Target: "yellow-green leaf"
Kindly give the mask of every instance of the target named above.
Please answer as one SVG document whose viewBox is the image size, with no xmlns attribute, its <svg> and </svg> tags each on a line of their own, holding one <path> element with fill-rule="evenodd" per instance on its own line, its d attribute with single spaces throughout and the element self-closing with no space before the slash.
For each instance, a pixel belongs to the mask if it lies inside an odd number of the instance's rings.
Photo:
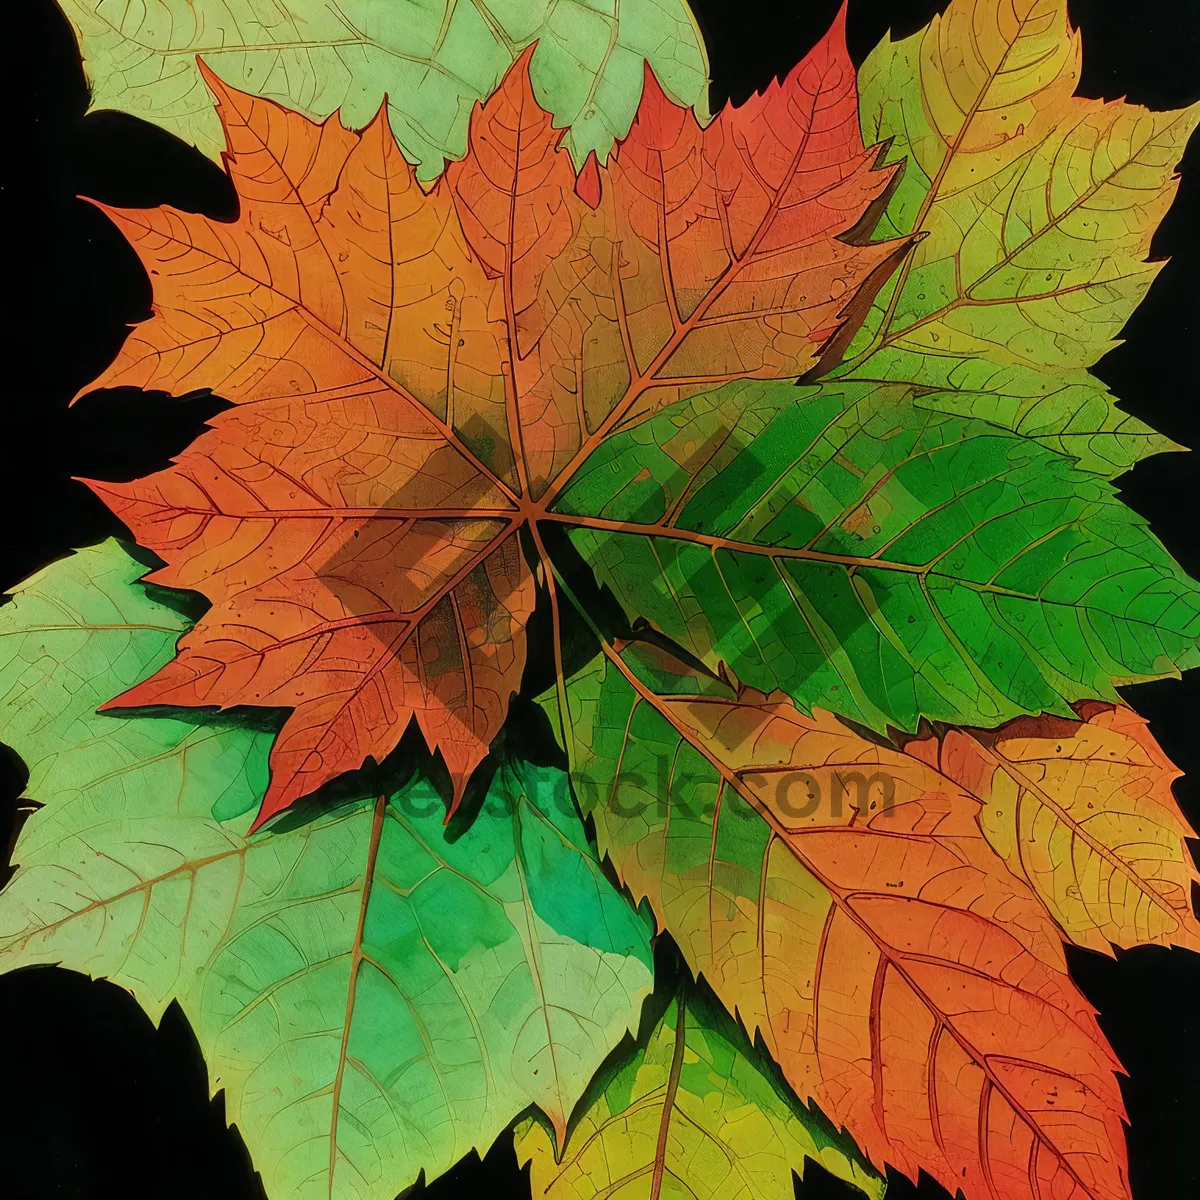
<svg viewBox="0 0 1200 1200">
<path fill-rule="evenodd" d="M 1107 103 L 1075 96 L 1081 64 L 1080 37 L 1070 28 L 1066 0 L 956 0 L 924 30 L 897 43 L 886 39 L 867 60 L 860 75 L 861 119 L 867 141 L 894 138 L 891 157 L 908 157 L 905 177 L 888 210 L 883 230 L 926 235 L 896 280 L 882 295 L 861 345 L 892 345 L 921 354 L 1058 368 L 1089 366 L 1109 348 L 1162 265 L 1146 261 L 1152 235 L 1177 191 L 1175 167 L 1200 116 L 1200 105 L 1173 112 L 1156 112 L 1121 101 Z"/>
<path fill-rule="evenodd" d="M 556 1158 L 553 1140 L 543 1124 L 531 1118 L 518 1127 L 516 1145 L 519 1161 L 531 1163 L 532 1194 L 552 1200 L 653 1200 L 793 1200 L 793 1171 L 803 1177 L 806 1158 L 819 1162 L 826 1170 L 876 1198 L 883 1196 L 885 1182 L 865 1165 L 846 1137 L 836 1135 L 825 1120 L 798 1104 L 775 1082 L 739 1030 L 705 1000 L 686 995 L 672 1000 L 646 1042 L 629 1060 L 593 1085 L 591 1102 L 573 1126 L 563 1154 Z"/>
</svg>

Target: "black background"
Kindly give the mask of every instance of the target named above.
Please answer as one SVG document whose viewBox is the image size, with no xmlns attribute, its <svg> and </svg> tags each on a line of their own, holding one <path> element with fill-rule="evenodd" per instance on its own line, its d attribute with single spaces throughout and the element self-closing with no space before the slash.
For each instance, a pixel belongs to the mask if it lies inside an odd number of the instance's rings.
<svg viewBox="0 0 1200 1200">
<path fill-rule="evenodd" d="M 160 468 L 188 444 L 220 402 L 118 389 L 67 402 L 113 358 L 127 325 L 149 315 L 149 280 L 117 230 L 81 194 L 121 206 L 172 205 L 229 219 L 237 212 L 233 190 L 217 165 L 158 129 L 118 113 L 86 113 L 88 93 L 71 31 L 51 0 L 6 4 L 3 77 L 16 84 L 2 124 L 5 333 L 0 406 L 0 587 L 7 587 L 70 549 L 125 530 L 72 475 L 126 480 Z M 236 1130 L 226 1129 L 222 1098 L 208 1099 L 204 1064 L 186 1019 L 172 1007 L 157 1030 L 124 990 L 65 971 L 40 968 L 0 978 L 0 1132 L 0 1194 L 34 1200 L 262 1198 L 261 1187 Z M 1143 947 L 1115 957 L 1072 951 L 1071 966 L 1130 1076 L 1121 1082 L 1132 1123 L 1129 1145 L 1135 1200 L 1186 1200 L 1200 1193 L 1200 955 Z M 1153 254 L 1172 259 L 1127 327 L 1124 343 L 1096 368 L 1131 411 L 1182 444 L 1200 447 L 1200 310 L 1200 138 L 1183 160 L 1180 194 L 1154 241 Z M 1085 42 L 1082 94 L 1167 108 L 1200 100 L 1200 0 L 1072 0 L 1069 10 Z M 691 0 L 709 45 L 713 106 L 742 99 L 801 58 L 833 18 L 836 0 Z M 1189 572 L 1200 577 L 1200 481 L 1191 455 L 1175 454 L 1144 462 L 1119 482 L 1126 501 L 1144 516 Z M 1193 825 L 1200 825 L 1200 670 L 1188 677 L 1125 690 L 1170 755 L 1189 775 L 1175 790 Z M 529 1195 L 507 1138 L 482 1160 L 469 1159 L 424 1192 L 430 1198 Z M 918 29 L 941 4 L 925 0 L 850 0 L 850 52 L 858 63 L 890 26 L 897 37 Z M 0 818 L 14 828 L 26 776 L 19 759 L 0 748 Z M 802 1194 L 810 1200 L 857 1195 L 810 1164 Z M 892 1200 L 947 1195 L 925 1177 L 918 1187 L 892 1174 Z"/>
</svg>

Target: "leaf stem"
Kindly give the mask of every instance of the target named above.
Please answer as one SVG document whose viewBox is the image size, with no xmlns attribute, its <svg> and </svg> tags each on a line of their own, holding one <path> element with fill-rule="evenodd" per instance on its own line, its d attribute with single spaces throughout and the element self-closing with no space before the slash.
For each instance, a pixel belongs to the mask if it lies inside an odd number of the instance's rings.
<svg viewBox="0 0 1200 1200">
<path fill-rule="evenodd" d="M 363 888 L 352 950 L 345 1012 L 340 1049 L 331 1097 L 332 1103 L 328 1174 L 328 1194 L 332 1198 L 334 1191 L 334 1177 L 337 1155 L 337 1137 L 340 1108 L 340 1098 L 356 995 L 358 975 L 364 955 L 362 946 L 367 910 L 372 888 L 388 798 L 385 793 L 378 798 L 375 805 L 363 881 Z"/>
<path fill-rule="evenodd" d="M 665 1166 L 670 1122 L 679 1085 L 686 1041 L 686 981 L 681 981 L 677 996 L 675 1039 L 666 1092 L 664 1098 L 652 1175 L 649 1200 L 659 1200 Z"/>
<path fill-rule="evenodd" d="M 554 566 L 542 538 L 536 521 L 530 521 L 529 526 L 544 574 L 550 603 L 555 662 L 555 682 L 559 715 L 559 731 L 568 763 L 568 773 L 574 770 L 573 748 L 574 739 L 566 686 L 566 678 L 562 644 L 561 619 Z M 582 612 L 582 607 L 573 595 L 568 593 L 573 604 Z"/>
</svg>

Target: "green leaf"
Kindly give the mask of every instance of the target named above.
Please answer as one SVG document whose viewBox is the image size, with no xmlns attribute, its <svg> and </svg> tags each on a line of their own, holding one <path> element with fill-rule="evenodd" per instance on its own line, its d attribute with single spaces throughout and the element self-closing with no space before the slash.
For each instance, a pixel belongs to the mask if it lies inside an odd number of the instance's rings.
<svg viewBox="0 0 1200 1200">
<path fill-rule="evenodd" d="M 30 767 L 29 795 L 44 805 L 30 816 L 15 848 L 18 871 L 0 897 L 0 968 L 55 962 L 128 987 L 155 1019 L 173 998 L 179 1000 L 269 1190 L 274 1195 L 389 1199 L 423 1172 L 432 1179 L 473 1148 L 483 1150 L 529 1104 L 538 1104 L 558 1130 L 598 1065 L 637 1019 L 652 980 L 647 926 L 603 876 L 558 771 L 523 763 L 503 764 L 471 829 L 453 841 L 443 825 L 444 805 L 429 785 L 419 781 L 395 795 L 346 803 L 279 831 L 246 836 L 266 779 L 267 736 L 219 719 L 210 724 L 98 715 L 96 705 L 167 659 L 185 623 L 133 583 L 145 570 L 111 541 L 52 566 L 23 585 L 0 615 L 0 729 Z"/>
<path fill-rule="evenodd" d="M 1200 104 L 1173 113 L 1074 97 L 1080 74 L 1079 39 L 1069 27 L 1066 0 L 956 0 L 924 30 L 898 43 L 885 39 L 865 63 L 860 78 L 861 121 L 871 141 L 894 138 L 891 156 L 909 158 L 903 183 L 891 202 L 884 227 L 887 232 L 926 232 L 901 280 L 900 293 L 885 324 L 889 343 L 922 352 L 1055 368 L 1088 366 L 1107 350 L 1163 264 L 1146 261 L 1152 234 L 1173 200 L 1178 181 L 1173 171 L 1200 116 Z"/>
<path fill-rule="evenodd" d="M 1078 458 L 1082 468 L 1110 476 L 1173 444 L 1117 410 L 1106 388 L 1084 370 L 1106 352 L 1164 264 L 1147 260 L 1153 234 L 1173 199 L 1179 180 L 1173 171 L 1200 116 L 1200 104 L 1170 113 L 1076 97 L 1080 66 L 1079 38 L 1069 26 L 1066 0 L 956 0 L 924 30 L 896 43 L 885 37 L 859 71 L 860 119 L 867 143 L 892 139 L 888 160 L 906 162 L 877 236 L 924 234 L 895 278 L 881 291 L 838 375 L 851 379 L 884 378 L 940 389 L 919 402 L 946 411 L 966 412 L 1037 437 Z"/>
<path fill-rule="evenodd" d="M 521 50 L 537 41 L 531 74 L 538 102 L 555 116 L 557 125 L 571 127 L 566 140 L 580 165 L 592 149 L 602 157 L 628 130 L 641 92 L 644 60 L 649 62 L 666 91 L 705 115 L 708 70 L 702 40 L 684 0 L 624 0 L 618 5 L 587 0 L 417 0 L 398 4 L 365 0 L 157 0 L 131 5 L 121 0 L 59 0 L 78 34 L 95 108 L 115 108 L 156 123 L 217 159 L 226 144 L 195 60 L 198 55 L 228 84 L 322 120 L 338 108 L 348 127 L 364 127 L 386 97 L 393 131 L 424 180 L 439 175 L 445 158 L 462 158 L 472 104 L 490 95 Z"/>
<path fill-rule="evenodd" d="M 643 617 L 713 667 L 725 660 L 739 679 L 765 691 L 781 686 L 801 707 L 819 705 L 878 729 L 915 729 L 920 716 L 968 725 L 995 724 L 1025 713 L 1070 713 L 1069 704 L 1085 697 L 1116 698 L 1114 684 L 1168 675 L 1200 661 L 1200 586 L 1191 581 L 1109 485 L 1039 442 L 969 419 L 917 408 L 906 385 L 838 380 L 801 390 L 785 383 L 744 381 L 672 406 L 600 446 L 558 502 L 576 548 L 633 617 Z"/>
<path fill-rule="evenodd" d="M 742 1033 L 715 1007 L 695 997 L 671 1001 L 643 1048 L 606 1078 L 573 1128 L 560 1159 L 556 1159 L 552 1138 L 541 1123 L 529 1119 L 517 1129 L 516 1145 L 519 1162 L 531 1162 L 532 1193 L 555 1200 L 656 1196 L 695 1200 L 794 1200 L 793 1171 L 802 1176 L 806 1157 L 873 1197 L 883 1196 L 885 1182 L 866 1167 L 848 1139 L 835 1135 L 827 1122 L 795 1101 L 765 1073 Z"/>
<path fill-rule="evenodd" d="M 918 407 L 980 421 L 1022 435 L 1074 460 L 1080 469 L 1107 478 L 1116 477 L 1150 455 L 1182 448 L 1135 417 L 1122 413 L 1106 386 L 1085 370 L 1050 372 L 1019 365 L 1000 365 L 981 358 L 936 356 L 891 348 L 878 350 L 858 368 L 836 372 L 839 381 L 905 383 L 907 398 Z"/>
</svg>

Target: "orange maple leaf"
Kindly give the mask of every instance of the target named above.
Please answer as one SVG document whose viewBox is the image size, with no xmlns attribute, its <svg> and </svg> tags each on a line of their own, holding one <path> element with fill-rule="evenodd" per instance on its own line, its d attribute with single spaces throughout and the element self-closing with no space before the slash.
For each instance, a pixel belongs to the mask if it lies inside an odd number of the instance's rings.
<svg viewBox="0 0 1200 1200">
<path fill-rule="evenodd" d="M 673 401 L 739 377 L 792 378 L 829 363 L 909 242 L 870 243 L 856 236 L 863 214 L 885 201 L 893 175 L 859 139 L 855 83 L 840 20 L 784 84 L 702 128 L 649 75 L 635 125 L 604 168 L 591 158 L 578 176 L 529 83 L 529 50 L 472 118 L 468 154 L 426 193 L 397 148 L 383 111 L 360 134 L 343 129 L 336 115 L 321 124 L 227 87 L 206 70 L 230 144 L 226 162 L 242 206 L 232 225 L 169 209 L 107 211 L 133 244 L 154 281 L 154 318 L 137 327 L 98 386 L 132 384 L 180 393 L 206 387 L 235 403 L 169 469 L 130 484 L 90 483 L 144 544 L 167 560 L 153 581 L 204 593 L 213 607 L 181 641 L 176 659 L 110 705 L 281 705 L 292 710 L 272 749 L 270 782 L 258 824 L 338 774 L 389 753 L 414 716 L 431 748 L 441 752 L 458 798 L 502 723 L 526 662 L 525 627 L 535 605 L 535 581 L 518 536 L 525 527 L 554 587 L 537 523 L 599 442 Z"/>
</svg>

